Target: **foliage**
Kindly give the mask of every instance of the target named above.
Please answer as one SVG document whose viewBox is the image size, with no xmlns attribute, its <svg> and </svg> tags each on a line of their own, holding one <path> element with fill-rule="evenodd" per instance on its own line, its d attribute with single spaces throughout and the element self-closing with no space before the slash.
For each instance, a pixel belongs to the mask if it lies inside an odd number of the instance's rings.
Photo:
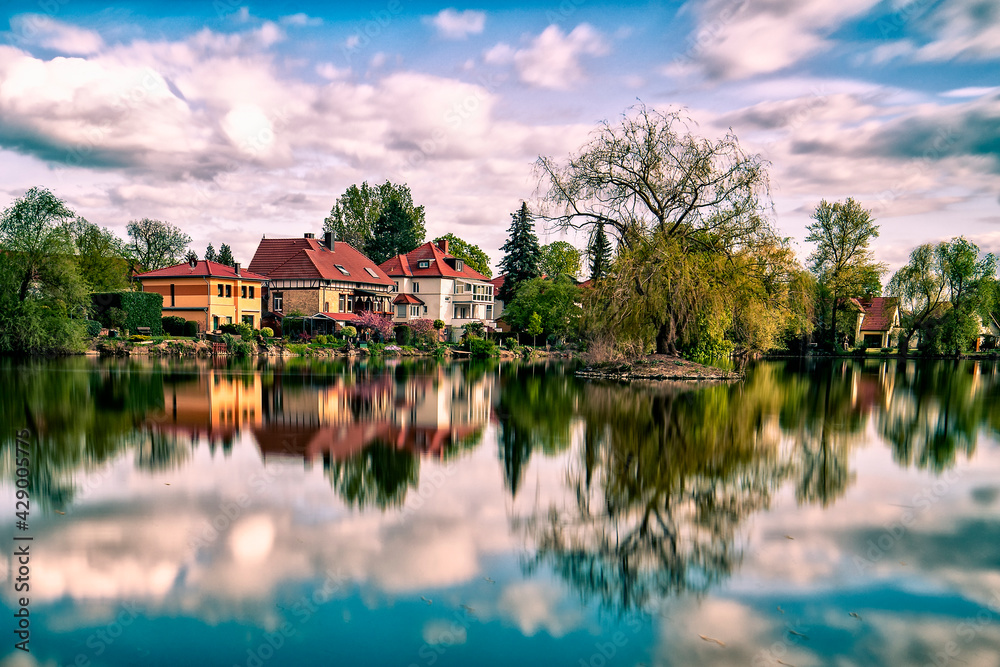
<svg viewBox="0 0 1000 667">
<path fill-rule="evenodd" d="M 537 164 L 547 191 L 545 198 L 553 213 L 546 217 L 560 227 L 586 229 L 596 235 L 598 226 L 618 241 L 618 254 L 606 278 L 595 289 L 588 327 L 605 331 L 622 344 L 631 340 L 645 345 L 654 341 L 658 353 L 676 353 L 679 346 L 694 347 L 706 321 L 726 320 L 726 335 L 740 323 L 728 321 L 737 316 L 734 283 L 756 294 L 782 290 L 788 273 L 776 270 L 775 257 L 791 257 L 765 217 L 769 204 L 768 181 L 762 157 L 745 153 L 732 133 L 714 142 L 692 135 L 688 129 L 690 123 L 677 112 L 661 113 L 641 105 L 625 113 L 620 124 L 603 123 L 580 152 L 570 157 L 566 166 L 558 166 L 551 158 L 541 157 Z M 771 300 L 761 300 L 759 309 L 771 318 Z"/>
<path fill-rule="evenodd" d="M 150 336 L 136 334 L 129 336 L 128 340 L 131 342 L 145 342 L 151 340 Z"/>
<path fill-rule="evenodd" d="M 467 339 L 471 358 L 487 358 L 496 356 L 497 352 L 497 347 L 494 341 L 483 339 L 477 336 L 471 336 Z"/>
<path fill-rule="evenodd" d="M 177 316 L 167 316 L 162 318 L 161 319 L 161 325 L 164 332 L 169 335 L 184 335 L 187 322 L 185 318 Z"/>
<path fill-rule="evenodd" d="M 398 185 L 387 181 L 381 185 L 370 186 L 364 181 L 361 186 L 351 185 L 336 201 L 329 216 L 324 223 L 324 231 L 333 232 L 337 240 L 345 242 L 360 250 L 365 250 L 374 238 L 374 225 L 389 203 L 394 201 L 400 206 L 411 223 L 413 229 L 418 231 L 422 243 L 424 237 L 425 221 L 424 206 L 415 207 L 409 187 L 405 184 Z"/>
<path fill-rule="evenodd" d="M 63 353 L 82 349 L 85 327 L 81 318 L 85 315 L 88 303 L 87 288 L 74 257 L 74 245 L 69 223 L 77 217 L 62 201 L 47 189 L 31 188 L 0 214 L 0 249 L 5 259 L 0 265 L 0 352 L 35 353 Z"/>
<path fill-rule="evenodd" d="M 65 225 L 75 249 L 75 259 L 81 277 L 87 285 L 90 291 L 102 292 L 124 290 L 130 287 L 130 263 L 124 242 L 110 231 L 78 217 Z"/>
<path fill-rule="evenodd" d="M 100 322 L 95 320 L 88 319 L 83 321 L 86 329 L 86 334 L 91 337 L 95 337 L 99 336 L 102 329 L 103 328 Z"/>
<path fill-rule="evenodd" d="M 204 254 L 204 259 L 207 261 L 217 261 L 217 254 L 215 249 L 212 243 L 209 243 Z"/>
<path fill-rule="evenodd" d="M 405 324 L 401 324 L 394 327 L 396 341 L 399 345 L 404 346 L 409 345 L 412 337 L 413 329 Z"/>
<path fill-rule="evenodd" d="M 368 329 L 377 332 L 382 340 L 388 340 L 393 334 L 393 325 L 391 317 L 382 315 L 369 311 L 364 311 L 352 320 L 351 324 L 358 329 Z"/>
<path fill-rule="evenodd" d="M 230 356 L 238 358 L 245 358 L 250 357 L 253 353 L 253 344 L 246 340 L 236 340 L 231 334 L 227 333 L 223 335 L 223 340 L 227 347 L 227 351 Z"/>
<path fill-rule="evenodd" d="M 534 229 L 533 219 L 525 201 L 522 205 L 518 212 L 511 214 L 512 221 L 508 231 L 508 239 L 500 248 L 505 254 L 499 265 L 501 273 L 506 277 L 500 291 L 498 297 L 505 302 L 510 301 L 521 282 L 540 276 L 541 251 Z"/>
<path fill-rule="evenodd" d="M 425 318 L 409 320 L 406 325 L 410 328 L 412 335 L 412 343 L 420 347 L 425 348 L 438 345 L 438 330 L 434 322 Z"/>
<path fill-rule="evenodd" d="M 372 227 L 372 236 L 364 247 L 364 252 L 375 264 L 381 264 L 399 254 L 406 254 L 424 242 L 425 230 L 422 222 L 413 218 L 398 200 L 392 199 L 386 205 Z"/>
<path fill-rule="evenodd" d="M 341 330 L 341 334 L 348 339 L 354 338 L 357 334 L 357 329 L 353 326 L 344 326 Z"/>
<path fill-rule="evenodd" d="M 527 333 L 533 336 L 533 344 L 535 344 L 535 340 L 539 334 L 543 332 L 542 318 L 537 312 L 533 312 L 529 318 L 528 325 L 526 328 Z"/>
<path fill-rule="evenodd" d="M 229 245 L 224 243 L 220 247 L 218 255 L 215 261 L 220 264 L 228 266 L 234 266 L 236 262 Z"/>
<path fill-rule="evenodd" d="M 485 324 L 479 321 L 473 321 L 465 324 L 463 328 L 464 330 L 464 335 L 469 336 L 483 337 L 485 333 Z"/>
<path fill-rule="evenodd" d="M 814 222 L 806 228 L 810 231 L 805 241 L 817 244 L 816 248 L 808 258 L 809 266 L 819 283 L 830 295 L 829 308 L 831 316 L 828 334 L 831 347 L 836 347 L 838 313 L 844 299 L 861 296 L 866 293 L 877 294 L 881 291 L 880 277 L 886 270 L 885 265 L 875 262 L 869 247 L 871 241 L 879 236 L 878 228 L 868 211 L 851 197 L 844 202 L 830 203 L 823 199 L 813 213 Z"/>
<path fill-rule="evenodd" d="M 95 317 L 111 327 L 134 331 L 141 327 L 148 327 L 153 335 L 163 335 L 162 316 L 163 295 L 151 292 L 127 292 L 96 293 L 91 295 Z M 118 314 L 117 310 L 124 311 L 124 317 Z"/>
<path fill-rule="evenodd" d="M 448 254 L 464 261 L 467 265 L 487 278 L 491 278 L 492 274 L 489 257 L 479 246 L 467 242 L 451 233 L 433 239 L 435 244 L 442 240 L 448 240 Z"/>
<path fill-rule="evenodd" d="M 302 317 L 294 317 L 290 315 L 285 317 L 281 321 L 283 336 L 290 338 L 292 338 L 296 335 L 301 333 L 304 331 L 305 321 Z"/>
<path fill-rule="evenodd" d="M 260 332 L 261 336 L 265 339 L 269 339 L 274 336 L 274 332 L 272 328 L 268 327 L 261 327 Z"/>
<path fill-rule="evenodd" d="M 539 267 L 542 274 L 552 278 L 563 275 L 575 277 L 580 273 L 582 266 L 581 252 L 571 244 L 565 241 L 557 241 L 540 247 L 541 259 Z"/>
<path fill-rule="evenodd" d="M 186 321 L 184 326 L 183 333 L 184 336 L 193 337 L 191 338 L 197 337 L 198 333 L 198 323 L 194 321 Z"/>
<path fill-rule="evenodd" d="M 433 328 L 438 331 L 442 330 L 445 326 L 445 322 L 443 320 L 439 319 L 435 319 L 433 322 Z"/>
<path fill-rule="evenodd" d="M 143 218 L 144 219 L 130 221 L 127 226 L 127 232 L 130 239 L 128 249 L 133 259 L 143 271 L 151 271 L 167 267 L 179 263 L 191 241 L 191 237 L 181 231 L 178 227 L 167 222 Z"/>
<path fill-rule="evenodd" d="M 604 226 L 601 222 L 594 226 L 593 231 L 587 250 L 587 254 L 589 261 L 590 278 L 596 280 L 602 278 L 607 274 L 611 259 L 612 252 L 610 243 L 604 231 Z"/>
<path fill-rule="evenodd" d="M 243 323 L 227 323 L 220 326 L 220 331 L 224 334 L 238 335 L 244 340 L 253 338 L 254 331 L 252 327 Z"/>
<path fill-rule="evenodd" d="M 565 274 L 554 279 L 536 278 L 523 282 L 509 304 L 505 306 L 505 319 L 516 329 L 523 330 L 535 336 L 542 334 L 564 337 L 574 334 L 578 331 L 580 319 L 582 315 L 580 288 Z M 536 315 L 538 319 L 538 330 L 533 332 L 530 324 Z"/>
</svg>

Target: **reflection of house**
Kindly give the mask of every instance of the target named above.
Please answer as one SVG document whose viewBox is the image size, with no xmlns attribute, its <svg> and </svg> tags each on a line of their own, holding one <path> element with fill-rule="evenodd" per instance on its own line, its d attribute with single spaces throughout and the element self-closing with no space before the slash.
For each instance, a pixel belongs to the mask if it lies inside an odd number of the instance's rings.
<svg viewBox="0 0 1000 667">
<path fill-rule="evenodd" d="M 163 312 L 165 316 L 178 316 L 197 323 L 200 331 L 217 330 L 223 323 L 245 323 L 257 329 L 260 325 L 260 300 L 262 288 L 266 280 L 264 276 L 242 270 L 239 264 L 234 267 L 210 261 L 194 261 L 136 275 L 144 292 L 155 292 L 163 295 Z"/>
<path fill-rule="evenodd" d="M 193 438 L 206 437 L 210 442 L 221 441 L 230 443 L 243 427 L 258 425 L 262 417 L 260 376 L 256 374 L 240 374 L 234 375 L 218 369 L 180 376 L 173 382 L 164 382 L 164 415 L 153 417 L 152 426 L 158 429 L 187 434 Z"/>
<path fill-rule="evenodd" d="M 493 284 L 484 276 L 466 265 L 464 261 L 448 254 L 448 239 L 441 239 L 436 246 L 433 242 L 426 243 L 406 254 L 397 255 L 383 263 L 380 267 L 394 280 L 398 296 L 392 301 L 395 308 L 395 320 L 400 322 L 412 319 L 440 319 L 448 325 L 461 326 L 473 320 L 478 320 L 492 326 L 494 318 L 494 295 Z"/>
<path fill-rule="evenodd" d="M 889 347 L 890 338 L 894 336 L 899 332 L 900 324 L 899 299 L 892 297 L 866 297 L 862 298 L 853 298 L 848 301 L 855 307 L 857 314 L 857 320 L 855 330 L 855 344 L 863 344 L 868 347 Z"/>
<path fill-rule="evenodd" d="M 382 270 L 363 254 L 347 243 L 334 241 L 332 234 L 327 233 L 321 243 L 311 234 L 305 234 L 303 238 L 262 238 L 250 265 L 250 269 L 269 278 L 268 293 L 264 302 L 264 309 L 285 314 L 295 311 L 311 316 L 322 311 L 334 319 L 352 319 L 355 313 L 366 311 L 386 313 L 391 310 L 391 293 L 394 283 Z"/>
<path fill-rule="evenodd" d="M 490 379 L 482 378 L 469 385 L 456 369 L 436 369 L 429 375 L 415 375 L 398 383 L 390 374 L 368 378 L 339 378 L 327 385 L 307 384 L 276 375 L 274 384 L 263 388 L 262 410 L 263 418 L 253 431 L 263 457 L 301 457 L 309 463 L 321 457 L 326 463 L 349 458 L 377 442 L 416 453 L 440 456 L 452 445 L 478 432 L 489 421 L 491 401 Z"/>
</svg>

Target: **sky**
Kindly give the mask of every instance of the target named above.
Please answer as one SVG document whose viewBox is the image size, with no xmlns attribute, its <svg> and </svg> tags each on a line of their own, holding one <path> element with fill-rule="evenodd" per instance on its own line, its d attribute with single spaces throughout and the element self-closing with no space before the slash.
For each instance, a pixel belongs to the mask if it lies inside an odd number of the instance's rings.
<svg viewBox="0 0 1000 667">
<path fill-rule="evenodd" d="M 32 186 L 48 187 L 88 220 L 125 236 L 127 221 L 145 217 L 169 221 L 190 235 L 196 252 L 228 242 L 237 260 L 248 264 L 261 237 L 318 234 L 335 201 L 352 183 L 405 182 L 426 212 L 428 239 L 450 232 L 483 248 L 497 265 L 512 213 L 525 201 L 535 209 L 543 192 L 533 165 L 541 154 L 562 161 L 581 147 L 600 121 L 614 122 L 639 102 L 659 110 L 682 109 L 706 138 L 720 138 L 731 128 L 745 149 L 768 159 L 774 223 L 804 259 L 810 251 L 805 228 L 817 203 L 854 197 L 871 210 L 882 230 L 872 249 L 893 269 L 904 263 L 914 245 L 965 235 L 985 250 L 1000 252 L 1000 5 L 996 0 L 704 0 L 610 4 L 588 0 L 452 5 L 404 0 L 352 4 L 289 1 L 248 4 L 240 0 L 105 3 L 88 0 L 11 0 L 0 18 L 0 206 L 6 206 Z M 584 241 L 538 225 L 540 241 Z"/>
</svg>

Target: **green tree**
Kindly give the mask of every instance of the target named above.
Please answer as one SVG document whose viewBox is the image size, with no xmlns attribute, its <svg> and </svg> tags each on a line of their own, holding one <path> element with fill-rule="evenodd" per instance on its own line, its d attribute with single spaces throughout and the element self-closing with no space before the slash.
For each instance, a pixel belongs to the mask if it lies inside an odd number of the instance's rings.
<svg viewBox="0 0 1000 667">
<path fill-rule="evenodd" d="M 216 261 L 217 255 L 216 250 L 211 242 L 207 247 L 203 258 L 207 261 Z"/>
<path fill-rule="evenodd" d="M 527 329 L 527 331 L 533 338 L 533 346 L 537 346 L 537 336 L 543 332 L 542 318 L 537 312 L 533 312 L 529 318 Z"/>
<path fill-rule="evenodd" d="M 575 277 L 581 272 L 582 262 L 580 251 L 571 244 L 565 241 L 557 241 L 540 247 L 541 255 L 540 269 L 543 275 L 554 277 L 562 275 Z"/>
<path fill-rule="evenodd" d="M 829 331 L 831 347 L 837 347 L 837 321 L 842 299 L 859 296 L 867 292 L 881 292 L 880 276 L 886 271 L 884 264 L 875 262 L 869 247 L 871 241 L 879 236 L 879 230 L 871 216 L 871 212 L 865 209 L 853 198 L 849 198 L 844 202 L 830 203 L 823 199 L 813 213 L 814 222 L 806 228 L 810 231 L 805 241 L 817 244 L 808 259 L 810 268 L 820 284 L 829 294 L 831 317 Z"/>
<path fill-rule="evenodd" d="M 124 242 L 112 232 L 78 217 L 67 225 L 67 230 L 75 248 L 76 263 L 81 276 L 91 292 L 109 292 L 129 289 L 129 278 L 130 264 Z"/>
<path fill-rule="evenodd" d="M 487 278 L 491 278 L 492 274 L 489 257 L 479 246 L 467 242 L 451 233 L 449 233 L 434 239 L 435 244 L 443 239 L 448 241 L 448 252 L 455 257 L 463 260 L 467 265 Z"/>
<path fill-rule="evenodd" d="M 424 229 L 422 225 L 416 225 L 412 216 L 408 214 L 403 205 L 398 201 L 394 199 L 389 201 L 372 228 L 374 236 L 365 246 L 363 251 L 375 264 L 380 264 L 397 255 L 407 253 L 419 246 L 424 240 Z"/>
<path fill-rule="evenodd" d="M 5 258 L 0 264 L 0 352 L 19 352 L 24 353 L 76 351 L 80 348 L 84 335 L 83 317 L 89 302 L 87 288 L 75 260 L 73 239 L 68 225 L 77 218 L 64 202 L 46 188 L 31 188 L 0 215 L 0 250 Z"/>
<path fill-rule="evenodd" d="M 220 264 L 228 266 L 235 266 L 235 261 L 230 246 L 227 244 L 222 244 L 220 248 L 219 252 L 215 261 Z"/>
<path fill-rule="evenodd" d="M 661 113 L 641 105 L 626 112 L 620 124 L 602 123 L 588 143 L 563 166 L 544 156 L 537 161 L 552 222 L 558 226 L 596 232 L 598 226 L 618 239 L 618 254 L 611 272 L 615 278 L 598 287 L 595 320 L 615 337 L 647 345 L 654 342 L 658 353 L 676 353 L 680 346 L 693 346 L 708 322 L 713 330 L 729 332 L 737 296 L 730 283 L 746 283 L 748 270 L 763 290 L 788 278 L 772 272 L 771 250 L 780 244 L 765 216 L 769 203 L 767 174 L 761 157 L 744 153 L 732 133 L 715 142 L 691 135 L 688 121 L 677 112 Z M 765 301 L 752 313 L 776 319 Z M 733 259 L 741 254 L 741 273 L 735 272 Z M 752 255 L 761 247 L 767 255 L 759 262 Z"/>
<path fill-rule="evenodd" d="M 596 280 L 606 276 L 611 260 L 611 245 L 604 231 L 604 225 L 599 223 L 595 227 L 587 252 L 590 264 L 590 278 Z"/>
<path fill-rule="evenodd" d="M 179 263 L 191 241 L 191 237 L 184 233 L 176 226 L 167 222 L 143 218 L 144 219 L 130 221 L 127 226 L 127 232 L 130 239 L 128 249 L 133 259 L 143 271 L 151 271 L 167 267 Z"/>
<path fill-rule="evenodd" d="M 534 223 L 526 203 L 522 201 L 522 205 L 518 212 L 511 214 L 512 221 L 508 231 L 508 239 L 500 248 L 505 254 L 499 265 L 501 273 L 506 277 L 499 294 L 499 298 L 506 302 L 512 301 L 520 282 L 540 276 L 541 252 L 537 237 L 534 233 Z"/>
<path fill-rule="evenodd" d="M 410 220 L 416 236 L 421 240 L 416 245 L 423 242 L 426 233 L 425 212 L 423 206 L 415 206 L 409 187 L 405 184 L 395 184 L 387 180 L 382 185 L 371 186 L 366 182 L 348 187 L 342 196 L 337 199 L 328 217 L 324 220 L 324 231 L 333 232 L 337 240 L 345 242 L 362 252 L 375 238 L 374 229 L 376 222 L 391 201 L 398 203 Z"/>
<path fill-rule="evenodd" d="M 524 330 L 533 335 L 544 334 L 559 337 L 565 337 L 577 332 L 582 313 L 580 288 L 566 275 L 561 275 L 553 279 L 534 278 L 523 282 L 511 302 L 505 305 L 505 318 L 516 329 Z M 541 329 L 532 334 L 531 325 L 535 316 L 538 316 Z"/>
</svg>

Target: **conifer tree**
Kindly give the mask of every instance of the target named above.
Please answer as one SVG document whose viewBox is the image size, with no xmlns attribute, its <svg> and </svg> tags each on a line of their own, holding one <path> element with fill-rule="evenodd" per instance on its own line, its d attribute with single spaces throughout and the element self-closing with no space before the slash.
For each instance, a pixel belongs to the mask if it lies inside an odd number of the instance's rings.
<svg viewBox="0 0 1000 667">
<path fill-rule="evenodd" d="M 220 248 L 219 252 L 215 261 L 220 264 L 231 266 L 234 266 L 235 260 L 232 254 L 230 246 L 227 244 L 223 244 Z"/>
<path fill-rule="evenodd" d="M 214 248 L 213 244 L 210 243 L 206 249 L 204 256 L 205 261 L 217 261 L 217 254 Z"/>
<path fill-rule="evenodd" d="M 590 271 L 591 279 L 596 280 L 605 276 L 607 272 L 611 259 L 611 245 L 605 233 L 603 224 L 599 224 L 588 248 L 588 253 L 590 260 Z"/>
<path fill-rule="evenodd" d="M 512 222 L 508 231 L 508 239 L 501 248 L 505 254 L 499 266 L 501 274 L 505 275 L 505 280 L 500 291 L 499 298 L 506 302 L 511 301 L 517 288 L 521 282 L 539 276 L 542 254 L 534 228 L 533 220 L 526 203 L 522 203 L 520 210 L 512 215 Z"/>
</svg>

